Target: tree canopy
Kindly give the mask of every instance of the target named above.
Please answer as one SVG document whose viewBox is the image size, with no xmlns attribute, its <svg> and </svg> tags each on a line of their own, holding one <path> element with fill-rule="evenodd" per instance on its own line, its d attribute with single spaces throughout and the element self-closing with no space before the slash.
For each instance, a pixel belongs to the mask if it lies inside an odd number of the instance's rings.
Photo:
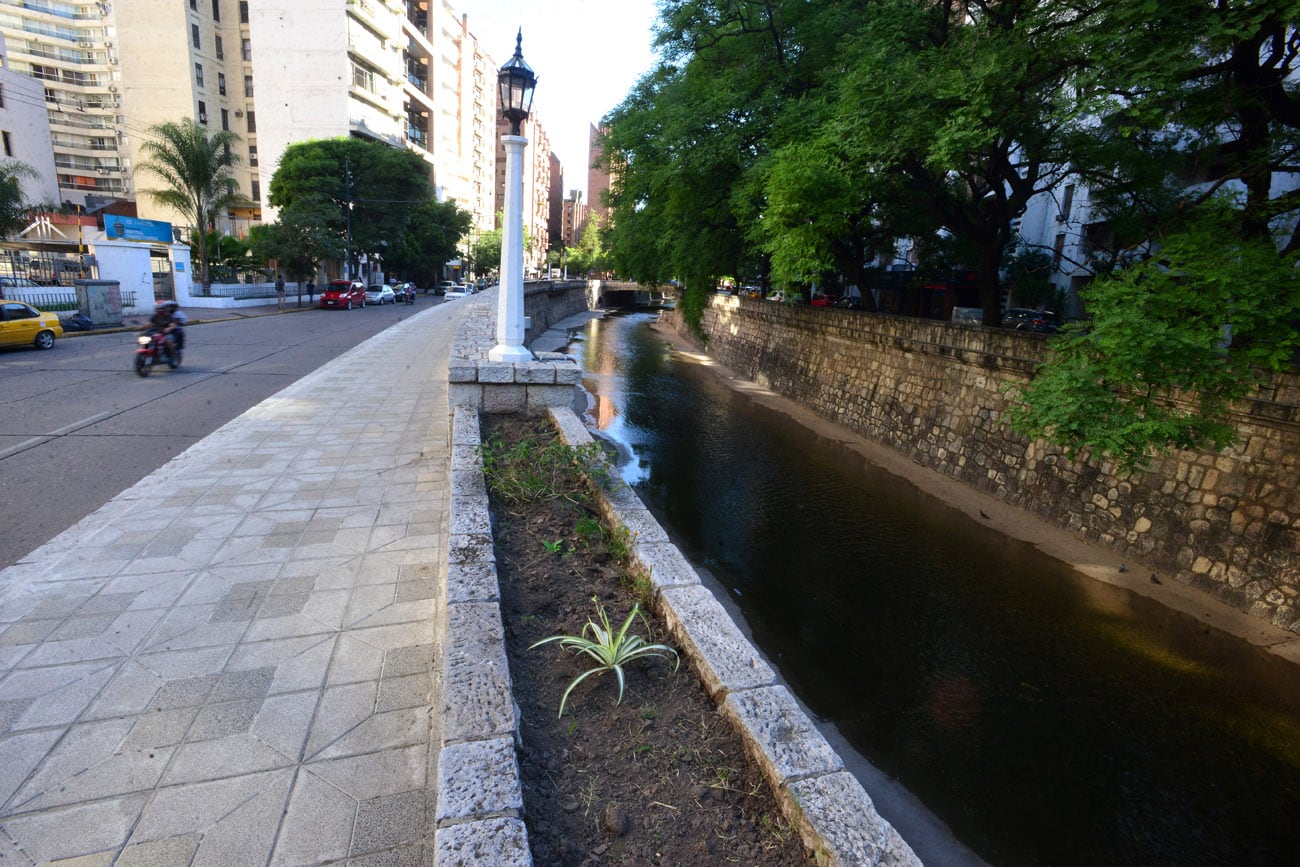
<svg viewBox="0 0 1300 867">
<path fill-rule="evenodd" d="M 1292 253 L 1299 249 L 1300 191 L 1283 191 L 1274 180 L 1300 168 L 1299 0 L 1152 3 L 1147 0 L 786 0 L 664 0 L 656 36 L 662 60 L 606 119 L 603 158 L 612 175 L 609 245 L 617 269 L 636 280 L 684 279 L 683 313 L 692 322 L 721 274 L 793 284 L 867 281 L 868 268 L 885 264 L 904 238 L 923 271 L 958 266 L 975 273 L 985 325 L 998 325 L 1007 279 L 1046 301 L 1050 291 L 1040 278 L 1047 249 L 1026 247 L 1017 226 L 1032 201 L 1072 183 L 1087 190 L 1091 213 L 1084 263 L 1097 278 L 1083 296 L 1091 318 L 1090 345 L 1063 336 L 1047 367 L 1079 378 L 1088 351 L 1125 335 L 1127 373 L 1152 387 L 1150 372 L 1170 365 L 1132 312 L 1158 297 L 1180 339 L 1194 335 L 1201 353 L 1172 353 L 1184 365 L 1224 356 L 1220 330 L 1231 320 L 1231 376 L 1201 377 L 1168 369 L 1162 388 L 1139 405 L 1113 369 L 1092 390 L 1030 389 L 1017 418 L 1023 431 L 1074 444 L 1093 443 L 1128 460 L 1150 447 L 1223 443 L 1212 425 L 1202 428 L 1164 412 L 1195 391 L 1196 419 L 1207 421 L 1250 386 L 1237 362 L 1280 364 L 1295 330 L 1269 330 L 1247 310 L 1270 307 L 1283 317 L 1293 308 Z M 1090 411 L 1110 420 L 1135 412 L 1137 423 L 1118 439 L 1086 421 Z M 1267 282 L 1224 295 L 1221 280 L 1249 269 Z M 1218 303 L 1219 329 L 1195 326 L 1206 303 Z M 1255 259 L 1272 249 L 1278 268 L 1266 269 Z M 1268 342 L 1280 350 L 1252 356 L 1246 348 Z"/>
<path fill-rule="evenodd" d="M 434 202 L 427 164 L 417 154 L 365 139 L 349 137 L 299 142 L 287 147 L 269 187 L 269 204 L 296 215 L 292 218 L 301 225 L 309 222 L 341 239 L 354 260 L 360 254 L 378 255 L 392 267 L 405 271 L 408 277 L 431 281 L 445 261 L 454 257 L 460 238 L 468 231 L 469 217 L 455 205 Z"/>
</svg>

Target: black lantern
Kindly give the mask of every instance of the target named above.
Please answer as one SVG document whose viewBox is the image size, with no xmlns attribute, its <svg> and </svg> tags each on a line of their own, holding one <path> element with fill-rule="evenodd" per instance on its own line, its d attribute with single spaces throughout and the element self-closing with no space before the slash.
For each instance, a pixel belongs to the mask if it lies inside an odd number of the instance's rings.
<svg viewBox="0 0 1300 867">
<path fill-rule="evenodd" d="M 521 122 L 526 119 L 529 113 L 537 78 L 522 56 L 522 30 L 517 35 L 516 49 L 513 57 L 499 70 L 498 77 L 499 98 L 503 115 L 511 122 L 511 135 L 519 135 Z"/>
</svg>

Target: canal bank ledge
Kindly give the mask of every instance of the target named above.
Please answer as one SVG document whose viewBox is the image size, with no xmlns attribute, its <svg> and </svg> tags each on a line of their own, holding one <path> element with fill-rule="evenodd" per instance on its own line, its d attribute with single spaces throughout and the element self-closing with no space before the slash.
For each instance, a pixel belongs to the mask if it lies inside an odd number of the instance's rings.
<svg viewBox="0 0 1300 867">
<path fill-rule="evenodd" d="M 566 443 L 575 446 L 593 441 L 574 410 L 582 373 L 564 354 L 540 352 L 538 361 L 518 364 L 488 362 L 487 352 L 495 342 L 495 293 L 468 299 L 449 361 L 450 442 L 449 519 L 443 633 L 442 706 L 435 839 L 437 865 L 531 865 L 516 748 L 521 742 L 505 647 L 487 492 L 480 455 L 479 413 L 510 412 L 547 413 Z M 623 484 L 598 494 L 604 516 L 633 533 L 635 562 L 649 576 L 657 607 L 679 649 L 689 656 L 721 713 L 739 733 L 773 789 L 782 808 L 819 865 L 921 865 L 920 859 L 892 826 L 878 814 L 869 795 L 807 715 L 631 489 Z"/>
</svg>

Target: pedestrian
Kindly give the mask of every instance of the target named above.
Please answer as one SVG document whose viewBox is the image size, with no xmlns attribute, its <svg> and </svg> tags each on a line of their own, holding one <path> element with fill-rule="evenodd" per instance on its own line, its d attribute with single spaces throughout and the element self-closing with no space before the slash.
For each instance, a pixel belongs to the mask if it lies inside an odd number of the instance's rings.
<svg viewBox="0 0 1300 867">
<path fill-rule="evenodd" d="M 314 305 L 314 294 L 316 286 L 313 279 L 309 279 L 306 284 L 306 290 L 309 296 L 309 305 Z"/>
<path fill-rule="evenodd" d="M 277 278 L 276 284 L 275 284 L 278 302 L 278 309 L 282 311 L 285 309 L 285 282 L 282 276 Z"/>
</svg>

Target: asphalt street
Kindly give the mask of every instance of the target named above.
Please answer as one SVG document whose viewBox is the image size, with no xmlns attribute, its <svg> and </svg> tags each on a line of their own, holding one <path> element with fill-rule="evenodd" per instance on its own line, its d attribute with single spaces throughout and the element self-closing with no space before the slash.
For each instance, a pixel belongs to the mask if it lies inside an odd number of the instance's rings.
<svg viewBox="0 0 1300 867">
<path fill-rule="evenodd" d="M 10 565 L 245 410 L 374 335 L 441 300 L 420 295 L 415 306 L 389 305 L 350 311 L 294 308 L 277 315 L 254 315 L 191 326 L 183 366 L 174 372 L 163 368 L 143 380 L 131 370 L 136 334 L 129 332 L 66 336 L 52 350 L 0 349 L 0 545 L 0 569 Z M 401 376 L 408 366 L 399 358 L 374 370 L 375 378 Z M 188 312 L 195 319 L 223 314 L 195 309 Z M 275 314 L 274 307 L 255 312 Z"/>
</svg>

